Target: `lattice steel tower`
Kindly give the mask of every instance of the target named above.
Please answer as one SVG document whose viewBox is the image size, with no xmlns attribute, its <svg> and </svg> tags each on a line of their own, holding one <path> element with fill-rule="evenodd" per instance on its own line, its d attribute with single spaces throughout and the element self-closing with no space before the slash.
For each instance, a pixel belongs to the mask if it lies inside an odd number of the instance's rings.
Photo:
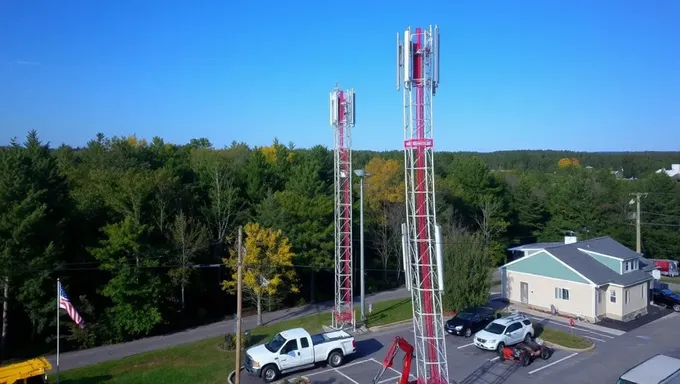
<svg viewBox="0 0 680 384">
<path fill-rule="evenodd" d="M 333 328 L 355 328 L 355 318 L 353 308 L 352 244 L 352 181 L 351 158 L 351 131 L 355 123 L 355 93 L 353 89 L 341 91 L 336 84 L 334 91 L 330 93 L 330 124 L 334 131 L 334 175 L 335 199 L 335 301 L 332 324 Z"/>
<path fill-rule="evenodd" d="M 434 174 L 433 169 L 433 136 L 432 101 L 439 83 L 439 31 L 436 25 L 427 29 L 416 28 L 415 33 L 411 33 L 410 27 L 405 30 L 403 38 L 397 33 L 397 91 L 403 83 L 406 222 L 403 226 L 404 263 L 406 271 L 407 285 L 412 294 L 417 374 L 418 382 L 430 384 L 448 383 L 449 379 L 446 354 L 445 335 L 442 307 L 443 269 L 441 253 L 440 230 L 436 223 Z"/>
</svg>

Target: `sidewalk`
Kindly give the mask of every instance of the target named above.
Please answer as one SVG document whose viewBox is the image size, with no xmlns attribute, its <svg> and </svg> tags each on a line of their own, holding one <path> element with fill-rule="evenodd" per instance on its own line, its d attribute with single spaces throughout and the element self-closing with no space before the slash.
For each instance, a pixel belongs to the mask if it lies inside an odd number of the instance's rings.
<svg viewBox="0 0 680 384">
<path fill-rule="evenodd" d="M 559 316 L 555 316 L 531 309 L 526 306 L 519 304 L 509 304 L 506 310 L 515 310 L 540 319 L 547 319 L 569 325 L 570 319 Z M 599 332 L 616 336 L 620 336 L 626 333 L 626 332 L 582 321 L 576 320 L 575 326 L 579 328 L 588 329 Z"/>
</svg>

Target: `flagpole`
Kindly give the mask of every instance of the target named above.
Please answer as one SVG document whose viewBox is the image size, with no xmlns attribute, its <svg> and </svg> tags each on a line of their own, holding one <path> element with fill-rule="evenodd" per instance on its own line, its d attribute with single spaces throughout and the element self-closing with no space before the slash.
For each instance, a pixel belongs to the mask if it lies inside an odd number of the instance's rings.
<svg viewBox="0 0 680 384">
<path fill-rule="evenodd" d="M 57 291 L 56 306 L 57 320 L 56 318 L 57 326 L 57 341 L 56 364 L 56 383 L 59 384 L 60 380 L 59 375 L 59 364 L 60 342 L 60 324 L 59 320 L 60 302 L 59 298 L 60 296 L 60 280 L 58 277 L 57 282 Z"/>
</svg>

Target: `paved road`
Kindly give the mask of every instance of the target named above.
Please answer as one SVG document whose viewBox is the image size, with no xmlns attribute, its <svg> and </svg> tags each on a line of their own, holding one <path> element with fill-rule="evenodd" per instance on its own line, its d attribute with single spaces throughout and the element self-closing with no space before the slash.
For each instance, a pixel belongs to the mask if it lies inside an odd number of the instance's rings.
<svg viewBox="0 0 680 384">
<path fill-rule="evenodd" d="M 234 320 L 227 320 L 175 333 L 161 336 L 151 337 L 130 342 L 65 353 L 60 354 L 60 370 L 62 371 L 126 357 L 137 354 L 220 336 L 234 331 Z M 316 304 L 297 307 L 263 314 L 263 322 L 268 323 L 283 321 L 331 310 L 334 302 L 324 302 Z M 404 288 L 387 291 L 365 296 L 368 303 L 372 302 L 411 297 L 410 293 Z M 254 328 L 257 321 L 256 316 L 243 317 L 243 325 L 246 330 Z M 46 357 L 53 367 L 56 367 L 56 355 Z M 358 296 L 354 301 L 358 304 Z"/>
<path fill-rule="evenodd" d="M 483 351 L 471 344 L 471 339 L 447 335 L 447 358 L 451 383 L 468 384 L 476 383 L 481 384 L 488 383 L 523 384 L 527 382 L 539 383 L 552 381 L 554 375 L 559 375 L 560 365 L 568 362 L 579 355 L 564 351 L 555 351 L 548 361 L 536 360 L 528 367 L 521 367 L 517 364 L 501 363 L 494 352 Z M 336 370 L 322 367 L 299 374 L 310 377 L 315 384 L 349 384 L 370 383 L 380 368 L 380 364 L 395 336 L 401 336 L 413 343 L 412 330 L 408 325 L 357 337 L 357 354 L 344 366 Z M 591 337 L 598 349 L 617 337 L 575 327 L 574 334 Z M 401 371 L 403 354 L 400 352 L 394 360 L 394 367 L 386 372 L 379 383 L 395 383 Z M 260 380 L 242 372 L 241 377 L 241 384 L 263 384 Z M 545 323 L 545 327 L 565 330 L 564 324 L 557 323 Z M 571 383 L 599 382 L 604 383 L 606 381 L 596 381 L 580 380 Z M 410 372 L 416 373 L 415 362 Z"/>
</svg>

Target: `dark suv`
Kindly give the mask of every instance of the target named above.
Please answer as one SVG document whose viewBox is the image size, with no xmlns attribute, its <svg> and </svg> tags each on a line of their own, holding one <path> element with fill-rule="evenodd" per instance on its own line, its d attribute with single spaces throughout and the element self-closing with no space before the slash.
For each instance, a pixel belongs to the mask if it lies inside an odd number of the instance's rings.
<svg viewBox="0 0 680 384">
<path fill-rule="evenodd" d="M 680 312 L 680 295 L 668 289 L 657 289 L 655 288 L 651 290 L 652 298 L 653 302 L 658 305 L 662 305 L 672 309 L 677 312 Z"/>
</svg>

